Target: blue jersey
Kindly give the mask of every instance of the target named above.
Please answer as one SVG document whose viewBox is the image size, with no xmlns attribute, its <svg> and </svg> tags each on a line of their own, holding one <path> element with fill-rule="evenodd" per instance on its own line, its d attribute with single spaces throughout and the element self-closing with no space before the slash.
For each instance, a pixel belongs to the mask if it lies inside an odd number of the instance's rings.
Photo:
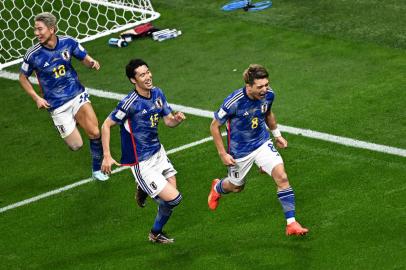
<svg viewBox="0 0 406 270">
<path fill-rule="evenodd" d="M 222 125 L 227 122 L 228 153 L 234 158 L 241 158 L 248 155 L 259 147 L 269 139 L 269 133 L 267 130 L 265 119 L 266 114 L 270 112 L 274 96 L 272 89 L 268 90 L 264 99 L 258 100 L 253 100 L 248 97 L 246 93 L 246 88 L 244 87 L 235 91 L 225 99 L 219 110 L 213 114 L 214 116 Z"/>
<path fill-rule="evenodd" d="M 57 43 L 54 49 L 50 49 L 45 47 L 39 43 L 30 48 L 24 56 L 24 60 L 20 70 L 24 75 L 28 77 L 35 71 L 43 96 L 51 106 L 50 107 L 50 111 L 62 105 L 84 91 L 84 87 L 80 83 L 76 72 L 72 66 L 71 61 L 72 56 L 82 61 L 86 57 L 87 53 L 83 47 L 73 38 L 65 36 L 57 36 Z"/>
<path fill-rule="evenodd" d="M 159 119 L 170 114 L 172 110 L 167 102 L 165 95 L 160 88 L 154 87 L 151 91 L 151 98 L 146 98 L 140 95 L 135 91 L 130 92 L 124 99 L 120 101 L 114 111 L 110 114 L 110 118 L 114 121 L 120 124 L 121 142 L 121 164 L 128 166 L 134 165 L 139 162 L 147 159 L 159 151 L 161 146 L 158 136 L 158 125 Z"/>
</svg>

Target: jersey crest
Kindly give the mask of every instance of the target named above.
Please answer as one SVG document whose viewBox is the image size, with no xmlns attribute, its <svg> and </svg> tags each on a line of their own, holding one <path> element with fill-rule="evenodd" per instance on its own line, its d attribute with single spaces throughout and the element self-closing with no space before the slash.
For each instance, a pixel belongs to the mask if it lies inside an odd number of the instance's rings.
<svg viewBox="0 0 406 270">
<path fill-rule="evenodd" d="M 261 113 L 265 113 L 266 112 L 268 108 L 268 104 L 267 103 L 263 103 L 262 105 L 261 103 Z"/>
<path fill-rule="evenodd" d="M 68 61 L 70 58 L 70 54 L 68 50 L 67 49 L 65 50 L 61 53 L 62 58 L 66 61 Z"/>
<path fill-rule="evenodd" d="M 160 109 L 164 106 L 163 105 L 161 98 L 157 98 L 155 102 L 155 106 L 159 109 Z"/>
</svg>

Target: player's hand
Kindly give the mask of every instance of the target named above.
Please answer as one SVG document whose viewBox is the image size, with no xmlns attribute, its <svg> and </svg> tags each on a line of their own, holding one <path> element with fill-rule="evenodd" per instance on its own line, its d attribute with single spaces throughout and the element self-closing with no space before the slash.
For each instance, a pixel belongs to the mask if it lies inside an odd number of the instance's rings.
<svg viewBox="0 0 406 270">
<path fill-rule="evenodd" d="M 98 61 L 93 59 L 89 62 L 91 63 L 91 68 L 94 69 L 98 70 L 100 69 L 100 65 Z"/>
<path fill-rule="evenodd" d="M 118 165 L 116 166 L 121 166 L 121 164 L 116 161 L 110 156 L 104 156 L 102 163 L 101 170 L 104 173 L 110 175 L 111 173 L 111 168 L 113 164 Z"/>
<path fill-rule="evenodd" d="M 43 108 L 48 109 L 50 108 L 50 104 L 44 99 L 40 97 L 38 97 L 35 101 L 38 109 L 39 109 Z"/>
<path fill-rule="evenodd" d="M 175 113 L 174 116 L 175 122 L 176 120 L 179 124 L 180 123 L 186 119 L 185 115 L 181 112 L 179 112 L 179 111 Z"/>
<path fill-rule="evenodd" d="M 228 166 L 232 166 L 235 165 L 235 161 L 232 156 L 227 153 L 223 153 L 225 154 L 220 154 L 220 157 L 224 165 Z"/>
<path fill-rule="evenodd" d="M 280 137 L 276 137 L 275 139 L 276 145 L 278 148 L 286 148 L 288 145 L 288 143 L 286 139 L 284 139 L 281 135 Z"/>
</svg>

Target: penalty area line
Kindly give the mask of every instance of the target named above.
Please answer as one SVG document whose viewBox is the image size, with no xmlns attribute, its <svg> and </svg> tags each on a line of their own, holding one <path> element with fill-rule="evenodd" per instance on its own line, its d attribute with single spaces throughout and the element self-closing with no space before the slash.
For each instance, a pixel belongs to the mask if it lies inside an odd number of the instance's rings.
<svg viewBox="0 0 406 270">
<path fill-rule="evenodd" d="M 97 181 L 90 177 L 62 187 L 42 194 L 33 197 L 16 203 L 11 204 L 7 206 L 0 208 L 0 213 L 26 205 L 40 200 L 60 193 L 75 188 L 93 181 Z M 214 139 L 210 136 L 200 140 L 187 144 L 168 150 L 167 153 L 168 155 L 176 153 L 195 146 L 205 143 Z M 115 174 L 129 168 L 130 167 L 120 167 L 112 171 L 112 174 Z M 226 134 L 222 134 L 223 136 Z M 112 180 L 107 180 L 110 181 Z"/>
</svg>

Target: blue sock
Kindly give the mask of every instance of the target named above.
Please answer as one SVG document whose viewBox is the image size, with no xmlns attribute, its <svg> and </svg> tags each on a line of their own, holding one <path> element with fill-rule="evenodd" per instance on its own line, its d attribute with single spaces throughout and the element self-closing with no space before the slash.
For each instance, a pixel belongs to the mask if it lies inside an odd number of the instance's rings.
<svg viewBox="0 0 406 270">
<path fill-rule="evenodd" d="M 217 193 L 222 194 L 226 194 L 229 192 L 224 191 L 222 184 L 224 180 L 225 179 L 221 179 L 215 186 L 214 188 L 217 192 Z"/>
<path fill-rule="evenodd" d="M 174 208 L 178 205 L 182 199 L 182 196 L 180 192 L 179 194 L 174 200 L 168 201 L 164 201 L 160 199 L 156 199 L 159 205 L 158 208 L 158 212 L 155 221 L 151 230 L 152 233 L 157 234 L 161 233 L 164 226 L 166 224 L 170 217 L 172 213 Z"/>
<path fill-rule="evenodd" d="M 92 169 L 93 171 L 97 171 L 101 169 L 101 165 L 103 156 L 103 151 L 102 147 L 101 138 L 97 138 L 99 139 L 90 139 L 90 147 L 92 159 Z"/>
<path fill-rule="evenodd" d="M 295 217 L 295 196 L 292 188 L 290 187 L 286 188 L 288 189 L 281 190 L 277 192 L 278 197 L 283 209 L 285 216 L 286 219 L 293 218 Z"/>
</svg>

